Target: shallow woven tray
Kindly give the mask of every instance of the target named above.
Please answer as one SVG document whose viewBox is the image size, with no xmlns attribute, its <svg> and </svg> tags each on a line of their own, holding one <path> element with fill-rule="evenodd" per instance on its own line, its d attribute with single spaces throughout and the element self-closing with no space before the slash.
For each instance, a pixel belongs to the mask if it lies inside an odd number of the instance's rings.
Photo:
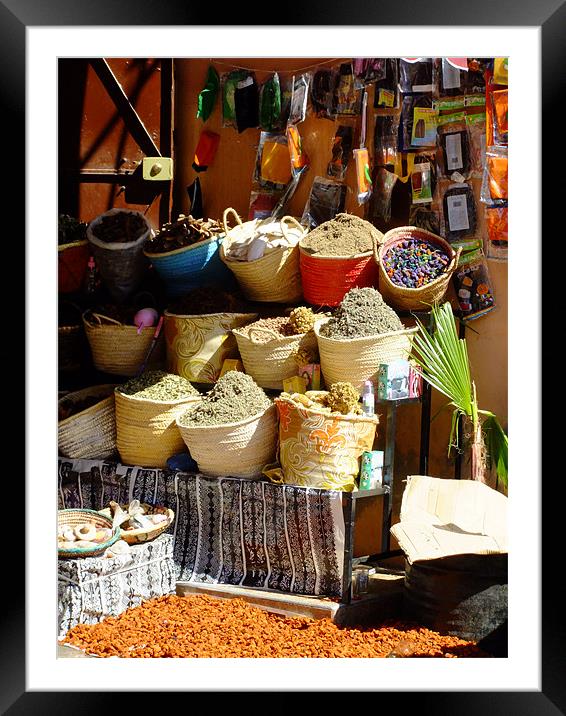
<svg viewBox="0 0 566 716">
<path fill-rule="evenodd" d="M 112 528 L 112 520 L 96 511 L 88 509 L 64 509 L 58 511 L 58 526 L 67 526 L 74 527 L 85 522 L 94 523 L 97 527 Z M 102 543 L 91 549 L 78 547 L 74 549 L 58 550 L 58 558 L 92 557 L 100 555 L 120 538 L 120 530 L 116 529 L 110 539 Z"/>
<path fill-rule="evenodd" d="M 167 530 L 174 520 L 175 514 L 173 510 L 164 506 L 153 505 L 146 503 L 141 503 L 141 507 L 145 508 L 145 514 L 165 514 L 168 520 L 162 524 L 156 525 L 152 528 L 147 530 L 142 528 L 134 530 L 125 530 L 121 529 L 121 539 L 132 545 L 147 542 L 154 539 Z M 99 511 L 100 514 L 111 519 L 111 511 L 109 507 Z M 121 504 L 122 509 L 127 510 L 128 505 Z"/>
</svg>

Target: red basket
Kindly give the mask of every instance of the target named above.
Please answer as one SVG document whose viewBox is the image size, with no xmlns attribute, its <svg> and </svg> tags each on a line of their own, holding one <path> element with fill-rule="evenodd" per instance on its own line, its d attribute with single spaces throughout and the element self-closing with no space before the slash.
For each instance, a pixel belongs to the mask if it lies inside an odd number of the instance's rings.
<svg viewBox="0 0 566 716">
<path fill-rule="evenodd" d="M 58 290 L 62 293 L 73 293 L 80 290 L 85 280 L 90 252 L 89 246 L 87 240 L 80 241 L 59 246 L 58 253 Z"/>
<path fill-rule="evenodd" d="M 378 283 L 378 270 L 372 252 L 349 258 L 327 257 L 319 257 L 311 255 L 300 247 L 300 266 L 303 294 L 306 302 L 316 306 L 335 306 L 339 304 L 349 290 L 355 287 L 376 287 Z"/>
</svg>

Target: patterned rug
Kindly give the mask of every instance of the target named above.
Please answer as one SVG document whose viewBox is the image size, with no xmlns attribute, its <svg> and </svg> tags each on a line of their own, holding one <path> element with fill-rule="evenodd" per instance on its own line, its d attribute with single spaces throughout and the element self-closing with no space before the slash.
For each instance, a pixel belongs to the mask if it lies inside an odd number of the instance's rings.
<svg viewBox="0 0 566 716">
<path fill-rule="evenodd" d="M 169 530 L 174 536 L 174 559 L 178 571 L 177 580 L 238 585 L 309 595 L 340 596 L 344 555 L 344 523 L 341 492 L 274 484 L 270 482 L 228 477 L 214 478 L 168 470 L 130 467 L 114 462 L 59 458 L 58 480 L 59 508 L 77 508 L 102 509 L 111 500 L 125 504 L 135 497 L 142 502 L 162 504 L 175 510 L 176 519 Z"/>
</svg>

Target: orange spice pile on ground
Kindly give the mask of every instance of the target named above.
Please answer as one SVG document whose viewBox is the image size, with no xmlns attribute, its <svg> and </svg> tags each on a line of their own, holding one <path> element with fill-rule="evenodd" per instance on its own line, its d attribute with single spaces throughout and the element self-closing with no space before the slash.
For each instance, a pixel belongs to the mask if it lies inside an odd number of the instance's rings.
<svg viewBox="0 0 566 716">
<path fill-rule="evenodd" d="M 443 636 L 427 629 L 391 622 L 379 628 L 367 629 L 339 628 L 330 619 L 316 620 L 302 617 L 288 618 L 268 613 L 239 599 L 221 600 L 204 595 L 184 597 L 169 595 L 145 601 L 142 605 L 93 625 L 77 625 L 69 631 L 64 641 L 101 657 L 227 657 L 231 658 L 254 657 L 322 657 L 333 658 L 356 657 L 386 657 L 395 651 L 395 655 L 405 657 L 488 657 L 473 643 L 451 636 Z"/>
</svg>

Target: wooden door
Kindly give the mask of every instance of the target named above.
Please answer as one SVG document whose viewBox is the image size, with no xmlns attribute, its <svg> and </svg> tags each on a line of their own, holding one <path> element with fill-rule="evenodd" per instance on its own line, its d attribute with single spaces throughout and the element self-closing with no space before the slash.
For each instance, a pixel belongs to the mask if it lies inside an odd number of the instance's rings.
<svg viewBox="0 0 566 716">
<path fill-rule="evenodd" d="M 59 153 L 59 213 L 65 213 L 84 221 L 89 221 L 111 208 L 130 208 L 143 212 L 155 229 L 170 219 L 172 181 L 143 179 L 142 164 L 144 157 L 172 157 L 173 64 L 171 59 L 61 58 L 58 66 Z"/>
</svg>

